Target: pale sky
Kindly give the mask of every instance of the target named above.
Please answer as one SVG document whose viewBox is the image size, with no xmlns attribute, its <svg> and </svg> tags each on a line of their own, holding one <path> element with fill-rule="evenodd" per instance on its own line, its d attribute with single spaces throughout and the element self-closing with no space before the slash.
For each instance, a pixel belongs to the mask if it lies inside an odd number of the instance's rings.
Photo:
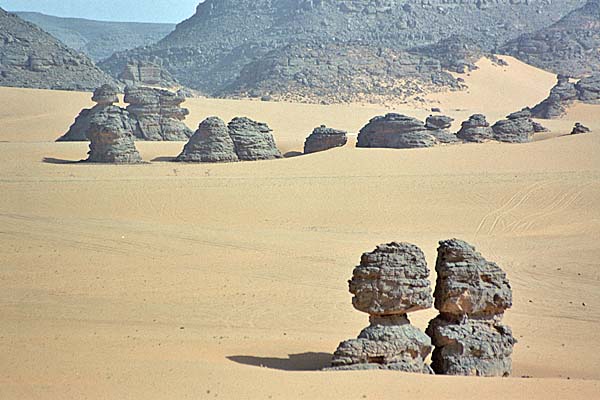
<svg viewBox="0 0 600 400">
<path fill-rule="evenodd" d="M 46 14 L 64 17 L 75 17 L 101 20 L 116 21 L 161 22 L 178 23 L 194 14 L 196 7 L 202 0 L 0 0 L 0 7 L 8 11 L 36 11 Z"/>
</svg>

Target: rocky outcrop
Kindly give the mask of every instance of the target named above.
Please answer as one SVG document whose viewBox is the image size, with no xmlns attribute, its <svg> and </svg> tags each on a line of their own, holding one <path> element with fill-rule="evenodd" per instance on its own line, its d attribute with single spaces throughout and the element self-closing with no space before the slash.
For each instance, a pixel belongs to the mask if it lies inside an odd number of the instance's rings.
<svg viewBox="0 0 600 400">
<path fill-rule="evenodd" d="M 363 254 L 360 265 L 355 268 L 352 279 L 349 283 L 350 292 L 354 295 L 353 304 L 356 309 L 370 314 L 370 326 L 363 330 L 357 339 L 352 339 L 341 343 L 333 356 L 332 369 L 342 370 L 385 369 L 419 373 L 430 373 L 430 369 L 424 362 L 431 350 L 430 339 L 422 332 L 410 324 L 407 313 L 430 308 L 432 304 L 431 289 L 429 279 L 429 270 L 423 253 L 416 245 L 396 242 L 378 246 L 373 252 Z"/>
<path fill-rule="evenodd" d="M 245 117 L 236 117 L 228 125 L 230 135 L 234 145 L 236 154 L 241 161 L 247 161 L 266 160 L 283 158 L 275 143 L 271 130 L 266 123 L 257 122 Z"/>
<path fill-rule="evenodd" d="M 136 61 L 132 61 L 126 64 L 123 70 L 118 77 L 122 81 L 129 86 L 137 86 L 142 85 L 159 86 L 165 88 L 169 88 L 177 86 L 177 82 L 166 69 L 164 69 L 159 60 L 155 62 L 138 60 Z"/>
<path fill-rule="evenodd" d="M 234 145 L 229 133 L 229 130 L 225 123 L 218 117 L 210 117 L 200 123 L 198 129 L 185 146 L 181 154 L 177 157 L 176 161 L 187 162 L 207 162 L 211 163 L 224 162 L 235 162 L 239 161 Z"/>
<path fill-rule="evenodd" d="M 578 93 L 574 84 L 570 82 L 569 77 L 565 75 L 558 75 L 558 82 L 551 90 L 549 96 L 539 104 L 532 108 L 531 111 L 532 116 L 536 118 L 549 119 L 558 118 L 565 114 L 568 106 L 578 99 Z"/>
<path fill-rule="evenodd" d="M 79 90 L 83 91 L 92 90 L 106 83 L 115 83 L 114 79 L 96 67 L 89 58 L 69 48 L 32 23 L 27 22 L 15 15 L 11 14 L 0 8 L 0 86 L 22 87 L 46 89 Z"/>
<path fill-rule="evenodd" d="M 432 135 L 430 130 L 426 128 L 424 123 L 420 120 L 404 115 L 391 113 L 384 116 L 378 116 L 370 120 L 368 124 L 359 131 L 358 138 L 357 147 L 368 148 L 387 148 L 402 149 L 432 147 L 438 144 L 438 140 Z"/>
<path fill-rule="evenodd" d="M 309 154 L 319 152 L 338 147 L 344 147 L 347 143 L 347 132 L 331 128 L 327 128 L 324 124 L 319 127 L 315 128 L 311 134 L 306 140 L 304 146 L 304 154 Z"/>
<path fill-rule="evenodd" d="M 454 120 L 453 118 L 447 116 L 441 115 L 431 115 L 426 120 L 425 127 L 427 128 L 431 135 L 435 137 L 441 144 L 452 144 L 459 143 L 460 139 L 453 133 L 449 131 Z"/>
<path fill-rule="evenodd" d="M 179 106 L 186 100 L 183 95 L 168 90 L 141 86 L 128 86 L 125 90 L 125 102 L 129 103 L 127 110 L 135 120 L 135 136 L 140 139 L 154 141 L 160 141 L 164 140 L 171 141 L 188 140 L 194 133 L 182 122 L 190 112 L 186 109 Z"/>
<path fill-rule="evenodd" d="M 494 140 L 510 143 L 526 143 L 531 141 L 535 133 L 546 131 L 544 127 L 531 119 L 531 111 L 527 108 L 522 110 L 508 115 L 505 120 L 501 120 L 492 126 Z"/>
<path fill-rule="evenodd" d="M 94 113 L 90 120 L 88 135 L 90 141 L 88 162 L 99 163 L 131 164 L 140 163 L 142 159 L 135 146 L 132 126 L 131 121 L 126 111 L 116 106 L 109 105 Z"/>
<path fill-rule="evenodd" d="M 468 120 L 463 122 L 461 128 L 456 136 L 463 141 L 480 143 L 494 139 L 494 132 L 487 121 L 485 116 L 481 114 L 473 114 Z"/>
<path fill-rule="evenodd" d="M 577 122 L 574 127 L 571 133 L 573 135 L 577 134 L 588 133 L 592 131 L 587 127 L 578 122 Z"/>
<path fill-rule="evenodd" d="M 483 258 L 474 247 L 463 241 L 455 239 L 440 242 L 436 267 L 438 276 L 434 293 L 436 309 L 441 313 L 431 321 L 426 332 L 430 336 L 435 347 L 432 356 L 432 369 L 438 374 L 480 376 L 508 376 L 511 372 L 511 357 L 515 340 L 509 327 L 501 324 L 504 311 L 512 306 L 512 291 L 506 275 L 498 265 Z"/>
<path fill-rule="evenodd" d="M 582 79 L 575 84 L 575 88 L 578 94 L 578 100 L 586 103 L 595 104 L 600 104 L 600 71 L 599 73 Z"/>
<path fill-rule="evenodd" d="M 57 142 L 76 141 L 87 141 L 92 117 L 97 113 L 112 105 L 118 101 L 117 93 L 118 89 L 115 85 L 105 84 L 95 90 L 93 95 L 92 100 L 97 103 L 92 109 L 83 109 L 77 117 L 67 133 L 58 139 Z"/>
</svg>

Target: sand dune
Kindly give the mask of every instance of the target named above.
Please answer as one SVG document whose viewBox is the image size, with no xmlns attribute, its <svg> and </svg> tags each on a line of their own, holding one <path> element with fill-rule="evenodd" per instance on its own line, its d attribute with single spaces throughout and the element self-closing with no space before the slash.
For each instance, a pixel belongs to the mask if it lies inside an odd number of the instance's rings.
<svg viewBox="0 0 600 400">
<path fill-rule="evenodd" d="M 183 399 L 187 398 L 292 399 L 385 399 L 390 398 L 439 399 L 594 399 L 600 392 L 600 372 L 596 350 L 600 337 L 600 134 L 559 137 L 578 119 L 600 132 L 600 106 L 575 106 L 564 120 L 548 123 L 556 130 L 544 140 L 520 146 L 494 143 L 402 151 L 346 148 L 286 160 L 218 165 L 185 165 L 163 162 L 133 166 L 68 164 L 85 156 L 86 143 L 51 143 L 68 127 L 79 108 L 89 104 L 88 94 L 1 89 L 0 96 L 8 106 L 0 111 L 0 239 L 0 399 Z M 514 354 L 514 378 L 484 379 L 415 375 L 383 372 L 327 373 L 315 371 L 327 364 L 339 341 L 353 337 L 367 324 L 367 316 L 353 310 L 346 282 L 362 253 L 385 241 L 404 240 L 422 246 L 432 267 L 438 240 L 456 236 L 472 242 L 490 259 L 497 261 L 508 272 L 515 294 L 514 308 L 505 315 L 519 341 Z M 197 99 L 189 101 L 191 126 L 208 115 L 230 116 L 244 114 L 270 123 L 283 150 L 298 149 L 311 128 L 323 122 L 355 132 L 371 117 L 389 109 L 424 117 L 428 106 L 437 105 L 459 117 L 476 111 L 499 117 L 544 97 L 553 83 L 553 77 L 512 60 L 503 69 L 485 62 L 467 78 L 471 92 L 440 95 L 433 103 L 417 107 L 322 106 Z M 176 156 L 183 143 L 137 143 L 145 160 Z M 434 310 L 412 314 L 414 324 L 424 329 Z M 496 100 L 483 99 L 482 83 L 506 89 L 495 93 Z M 496 76 L 502 83 L 488 82 Z"/>
</svg>

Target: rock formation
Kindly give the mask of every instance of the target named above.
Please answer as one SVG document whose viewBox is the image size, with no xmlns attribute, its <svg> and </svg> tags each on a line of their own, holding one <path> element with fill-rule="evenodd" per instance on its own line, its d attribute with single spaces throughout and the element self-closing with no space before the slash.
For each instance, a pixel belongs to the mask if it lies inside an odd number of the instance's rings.
<svg viewBox="0 0 600 400">
<path fill-rule="evenodd" d="M 123 70 L 118 76 L 119 80 L 123 81 L 127 86 L 144 86 L 142 85 L 159 86 L 165 88 L 170 88 L 177 85 L 177 81 L 164 69 L 160 63 L 160 59 L 155 62 L 138 60 L 127 63 Z"/>
<path fill-rule="evenodd" d="M 383 369 L 420 373 L 431 373 L 430 368 L 423 362 L 432 349 L 430 339 L 422 332 L 410 324 L 407 313 L 430 308 L 432 304 L 431 289 L 428 277 L 430 272 L 423 253 L 417 246 L 406 243 L 392 243 L 378 246 L 373 252 L 363 254 L 360 265 L 355 268 L 352 278 L 349 282 L 349 288 L 354 297 L 352 301 L 355 308 L 370 315 L 370 326 L 363 330 L 357 339 L 352 339 L 341 343 L 333 356 L 332 369 L 343 370 Z"/>
<path fill-rule="evenodd" d="M 119 89 L 115 86 L 110 84 L 105 84 L 95 90 L 92 99 L 97 104 L 90 109 L 83 109 L 77 117 L 67 133 L 58 139 L 57 142 L 76 141 L 87 141 L 90 128 L 90 123 L 93 116 L 107 107 L 111 106 L 118 101 L 117 93 Z"/>
<path fill-rule="evenodd" d="M 575 88 L 578 94 L 578 99 L 583 102 L 593 104 L 600 104 L 600 72 L 598 73 L 582 79 L 575 84 Z"/>
<path fill-rule="evenodd" d="M 90 120 L 88 135 L 90 141 L 88 162 L 101 163 L 129 164 L 134 163 L 140 163 L 142 160 L 135 146 L 132 126 L 131 121 L 126 111 L 116 106 L 109 105 L 94 113 Z"/>
<path fill-rule="evenodd" d="M 460 139 L 453 133 L 449 131 L 454 120 L 450 117 L 442 115 L 436 115 L 434 116 L 429 116 L 426 120 L 425 126 L 429 131 L 440 143 L 445 144 L 452 144 L 460 142 Z"/>
<path fill-rule="evenodd" d="M 481 143 L 493 139 L 494 133 L 492 129 L 487 121 L 485 116 L 481 114 L 473 114 L 468 120 L 463 122 L 460 130 L 456 136 L 460 139 L 467 142 L 474 142 Z"/>
<path fill-rule="evenodd" d="M 135 128 L 135 136 L 140 139 L 154 141 L 160 141 L 165 140 L 170 141 L 187 140 L 192 136 L 193 132 L 182 122 L 190 112 L 186 109 L 179 106 L 186 100 L 183 95 L 168 90 L 139 86 L 128 86 L 125 90 L 125 102 L 129 103 L 127 110 L 136 121 Z"/>
<path fill-rule="evenodd" d="M 324 124 L 319 127 L 315 128 L 310 136 L 306 139 L 304 147 L 304 154 L 308 154 L 323 151 L 337 147 L 344 147 L 347 143 L 347 132 L 326 127 Z"/>
<path fill-rule="evenodd" d="M 265 160 L 283 158 L 276 145 L 270 129 L 266 123 L 257 122 L 245 117 L 236 117 L 228 125 L 230 135 L 234 145 L 236 154 L 241 161 L 248 161 Z"/>
<path fill-rule="evenodd" d="M 92 90 L 106 83 L 115 83 L 114 79 L 96 67 L 89 58 L 69 48 L 32 23 L 27 22 L 15 15 L 11 14 L 0 8 L 0 86 L 71 90 Z"/>
<path fill-rule="evenodd" d="M 531 119 L 531 111 L 527 108 L 522 110 L 508 115 L 505 120 L 501 120 L 492 126 L 495 140 L 503 142 L 514 143 L 525 143 L 531 141 L 535 133 L 546 131 L 544 127 Z"/>
<path fill-rule="evenodd" d="M 574 127 L 571 133 L 573 135 L 577 134 L 588 133 L 592 131 L 587 127 L 578 122 L 577 122 Z"/>
<path fill-rule="evenodd" d="M 235 162 L 239 161 L 233 142 L 230 136 L 228 128 L 224 122 L 219 117 L 210 117 L 200 123 L 198 129 L 185 146 L 181 154 L 177 157 L 176 161 L 189 162 L 208 162 L 212 163 L 221 162 Z"/>
<path fill-rule="evenodd" d="M 515 340 L 509 327 L 501 324 L 504 311 L 512 306 L 512 291 L 505 273 L 495 263 L 487 261 L 474 247 L 463 241 L 455 239 L 440 242 L 436 267 L 438 276 L 434 293 L 435 307 L 441 313 L 429 323 L 426 333 L 430 336 L 435 347 L 432 356 L 432 367 L 436 374 L 482 376 L 508 376 L 511 372 L 511 357 Z"/>
<path fill-rule="evenodd" d="M 578 99 L 578 94 L 574 84 L 570 82 L 569 77 L 565 75 L 558 75 L 558 82 L 551 90 L 549 97 L 531 109 L 532 116 L 536 118 L 549 119 L 558 118 L 566 113 L 566 108 L 573 102 Z"/>
<path fill-rule="evenodd" d="M 390 148 L 401 149 L 431 147 L 439 143 L 437 139 L 432 135 L 431 130 L 427 129 L 422 121 L 405 115 L 391 113 L 384 116 L 378 116 L 371 119 L 367 125 L 361 129 L 358 135 L 357 147 L 368 148 Z"/>
</svg>

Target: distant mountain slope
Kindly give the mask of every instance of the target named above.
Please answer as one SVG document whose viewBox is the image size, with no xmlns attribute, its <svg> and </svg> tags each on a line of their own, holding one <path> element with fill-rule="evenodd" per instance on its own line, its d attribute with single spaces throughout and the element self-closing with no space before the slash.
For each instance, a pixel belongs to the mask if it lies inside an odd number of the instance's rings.
<svg viewBox="0 0 600 400">
<path fill-rule="evenodd" d="M 93 60 L 98 61 L 110 57 L 113 53 L 156 43 L 175 29 L 175 24 L 115 22 L 99 21 L 76 18 L 65 18 L 52 16 L 34 12 L 14 12 L 20 17 L 37 25 L 70 47 L 89 55 Z"/>
<path fill-rule="evenodd" d="M 154 45 L 117 54 L 99 65 L 116 77 L 128 61 L 162 59 L 161 64 L 183 84 L 211 95 L 235 94 L 255 88 L 275 94 L 290 89 L 317 94 L 307 77 L 330 75 L 327 80 L 318 79 L 313 85 L 327 84 L 329 94 L 337 91 L 336 82 L 347 81 L 337 78 L 336 67 L 342 76 L 352 76 L 356 85 L 341 87 L 350 92 L 364 79 L 369 81 L 374 74 L 383 82 L 388 78 L 390 87 L 397 85 L 396 74 L 406 59 L 419 81 L 447 88 L 447 78 L 439 79 L 438 73 L 430 74 L 439 66 L 454 69 L 472 62 L 450 53 L 437 58 L 436 51 L 453 50 L 455 46 L 447 46 L 443 41 L 466 37 L 468 46 L 487 53 L 526 32 L 536 31 L 557 21 L 570 11 L 584 4 L 584 0 L 492 0 L 272 0 L 208 0 L 199 5 L 194 16 L 178 25 L 175 31 Z M 378 54 L 397 54 L 385 62 L 374 62 L 372 66 L 356 67 L 346 56 L 354 57 L 367 47 Z M 326 70 L 319 60 L 321 49 L 334 49 L 326 57 L 331 67 Z M 265 66 L 289 82 L 271 82 L 270 74 L 260 73 Z M 412 54 L 405 57 L 400 54 L 408 51 Z M 387 93 L 395 97 L 395 88 Z M 288 63 L 300 64 L 300 69 Z"/>
<path fill-rule="evenodd" d="M 590 0 L 586 5 L 572 12 L 553 25 L 531 34 L 525 34 L 509 43 L 501 49 L 503 53 L 513 55 L 532 65 L 561 74 L 579 77 L 595 72 L 600 72 L 600 0 Z"/>
<path fill-rule="evenodd" d="M 105 83 L 115 81 L 110 76 L 99 70 L 89 58 L 68 47 L 35 25 L 7 12 L 0 8 L 0 86 L 6 86 L 36 88 L 74 90 L 91 90 Z"/>
</svg>

